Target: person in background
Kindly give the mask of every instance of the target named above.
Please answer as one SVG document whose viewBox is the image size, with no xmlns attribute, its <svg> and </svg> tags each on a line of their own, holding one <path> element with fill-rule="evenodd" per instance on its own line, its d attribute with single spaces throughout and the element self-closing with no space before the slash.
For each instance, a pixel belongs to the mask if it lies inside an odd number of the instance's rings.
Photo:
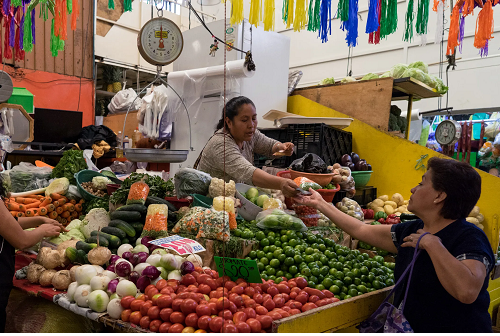
<svg viewBox="0 0 500 336">
<path fill-rule="evenodd" d="M 13 279 L 15 272 L 15 250 L 28 248 L 38 243 L 42 238 L 58 236 L 61 230 L 66 231 L 62 225 L 56 221 L 45 217 L 26 217 L 14 218 L 7 209 L 3 201 L 8 198 L 8 194 L 4 186 L 3 177 L 0 175 L 0 196 L 2 200 L 0 203 L 0 218 L 2 218 L 2 223 L 0 223 L 0 332 L 4 332 L 6 324 L 6 309 L 10 293 L 13 286 Z M 34 230 L 26 231 L 24 229 L 35 228 Z"/>
<path fill-rule="evenodd" d="M 465 220 L 479 199 L 481 192 L 481 177 L 469 164 L 448 159 L 432 158 L 428 161 L 428 169 L 419 184 L 411 190 L 412 195 L 407 208 L 421 219 L 394 225 L 367 225 L 345 214 L 330 204 L 325 202 L 319 194 L 311 189 L 312 195 L 294 198 L 299 203 L 316 208 L 326 215 L 339 227 L 352 236 L 369 244 L 397 254 L 395 270 L 395 281 L 397 281 L 412 260 L 417 241 L 422 234 L 430 232 L 421 238 L 419 247 L 422 251 L 416 261 L 404 311 L 404 315 L 415 332 L 425 333 L 436 332 L 461 333 L 472 332 L 477 333 L 492 332 L 492 323 L 488 311 L 490 300 L 488 290 L 489 274 L 495 262 L 493 252 L 485 233 L 479 228 Z M 395 293 L 394 305 L 398 308 L 404 296 L 405 286 Z"/>
<path fill-rule="evenodd" d="M 294 146 L 291 142 L 283 143 L 265 136 L 257 130 L 257 115 L 254 103 L 247 97 L 240 96 L 230 100 L 225 106 L 225 119 L 223 109 L 222 116 L 217 125 L 215 134 L 210 138 L 195 164 L 194 168 L 205 172 L 214 177 L 223 179 L 227 182 L 231 180 L 240 183 L 271 189 L 281 190 L 286 197 L 294 197 L 297 193 L 297 185 L 291 180 L 271 175 L 253 166 L 254 153 L 267 156 L 292 156 Z"/>
</svg>

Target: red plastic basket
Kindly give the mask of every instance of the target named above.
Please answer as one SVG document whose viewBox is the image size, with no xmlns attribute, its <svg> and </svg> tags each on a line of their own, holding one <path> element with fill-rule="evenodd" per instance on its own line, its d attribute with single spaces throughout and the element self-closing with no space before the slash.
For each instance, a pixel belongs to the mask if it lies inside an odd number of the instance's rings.
<svg viewBox="0 0 500 336">
<path fill-rule="evenodd" d="M 340 186 L 341 185 L 337 184 L 335 189 L 321 189 L 317 190 L 326 202 L 332 202 L 337 192 L 340 191 Z M 287 171 L 281 171 L 277 173 L 277 176 L 284 178 L 292 179 L 290 171 L 286 170 Z M 289 198 L 285 198 L 285 203 L 287 207 L 288 208 L 292 208 L 290 207 L 294 204 L 293 200 Z"/>
</svg>

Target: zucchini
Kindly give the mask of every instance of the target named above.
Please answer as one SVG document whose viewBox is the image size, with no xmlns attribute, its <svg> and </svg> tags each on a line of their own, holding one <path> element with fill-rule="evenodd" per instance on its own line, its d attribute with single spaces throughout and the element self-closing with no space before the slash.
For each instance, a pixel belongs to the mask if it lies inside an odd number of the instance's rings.
<svg viewBox="0 0 500 336">
<path fill-rule="evenodd" d="M 137 221 L 141 219 L 141 213 L 137 211 L 115 211 L 110 214 L 110 219 L 112 220 L 119 219 L 128 222 L 132 222 Z"/>
<path fill-rule="evenodd" d="M 117 227 L 111 227 L 107 226 L 109 227 L 103 227 L 101 230 L 101 232 L 116 236 L 117 237 L 121 240 L 127 237 L 126 233 L 124 231 Z"/>
<path fill-rule="evenodd" d="M 112 248 L 118 248 L 121 244 L 121 240 L 117 236 L 106 233 L 101 231 L 102 232 L 98 232 L 97 230 L 95 230 L 91 232 L 91 236 L 97 236 L 105 238 L 109 243 L 109 247 Z"/>
<path fill-rule="evenodd" d="M 86 252 L 87 254 L 93 247 L 89 244 L 87 243 L 82 241 L 78 241 L 76 244 L 76 249 L 78 250 L 82 250 Z"/>
<path fill-rule="evenodd" d="M 77 250 L 77 262 L 81 264 L 84 264 L 85 262 L 86 252 L 82 250 Z"/>
<path fill-rule="evenodd" d="M 125 238 L 121 240 L 121 243 L 124 244 L 129 244 L 130 242 L 128 238 Z"/>
<path fill-rule="evenodd" d="M 139 222 L 137 222 L 129 224 L 133 227 L 136 232 L 136 234 L 137 234 L 141 235 L 140 234 L 143 230 L 144 226 L 145 225 Z"/>
<path fill-rule="evenodd" d="M 132 225 L 122 220 L 112 220 L 108 226 L 109 227 L 110 226 L 114 228 L 117 228 L 123 231 L 126 235 L 130 237 L 134 237 L 136 235 L 136 231 Z M 142 223 L 141 225 L 141 232 L 142 230 Z M 122 239 L 126 237 L 120 237 Z M 111 232 L 108 233 L 112 234 Z"/>
<path fill-rule="evenodd" d="M 135 211 L 139 212 L 144 213 L 147 211 L 147 207 L 141 204 L 132 204 L 128 205 L 125 205 L 120 207 L 115 211 Z"/>
<path fill-rule="evenodd" d="M 73 263 L 77 262 L 78 258 L 78 254 L 77 249 L 70 247 L 68 247 L 65 252 L 66 256 L 67 256 L 71 263 Z"/>
<path fill-rule="evenodd" d="M 101 235 L 99 238 L 99 246 L 108 247 L 109 245 L 109 241 Z M 97 245 L 97 236 L 91 236 L 91 237 L 86 239 L 86 242 L 90 244 L 91 243 L 96 243 Z"/>
<path fill-rule="evenodd" d="M 173 212 L 177 211 L 177 210 L 171 203 L 166 200 L 159 197 L 152 196 L 148 196 L 146 200 L 146 205 L 148 206 L 152 204 L 163 204 L 167 205 L 168 209 Z"/>
</svg>

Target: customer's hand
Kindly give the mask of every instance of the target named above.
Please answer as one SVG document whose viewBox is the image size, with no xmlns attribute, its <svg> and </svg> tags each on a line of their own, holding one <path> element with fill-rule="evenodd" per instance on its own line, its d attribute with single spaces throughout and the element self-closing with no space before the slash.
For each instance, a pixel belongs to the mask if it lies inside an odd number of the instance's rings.
<svg viewBox="0 0 500 336">
<path fill-rule="evenodd" d="M 415 248 L 419 238 L 425 233 L 427 232 L 422 229 L 420 229 L 415 233 L 411 234 L 404 238 L 404 243 L 400 245 L 402 246 L 400 247 L 411 247 Z M 429 244 L 439 243 L 441 242 L 440 238 L 436 236 L 431 234 L 426 234 L 420 241 L 419 245 L 419 249 L 421 249 L 425 250 L 427 246 L 431 245 Z"/>
<path fill-rule="evenodd" d="M 311 194 L 310 196 L 306 196 L 299 194 L 294 198 L 294 201 L 299 204 L 309 206 L 317 209 L 320 205 L 321 204 L 325 202 L 323 198 L 318 192 L 311 188 L 308 191 L 312 193 Z"/>
<path fill-rule="evenodd" d="M 53 237 L 58 236 L 61 231 L 61 227 L 59 225 L 47 224 L 41 224 L 37 229 L 37 230 L 41 230 L 43 233 L 44 237 Z"/>
<path fill-rule="evenodd" d="M 292 198 L 296 196 L 298 192 L 296 190 L 298 187 L 294 181 L 290 179 L 283 178 L 282 180 L 281 188 L 280 188 L 286 198 L 287 197 Z"/>
<path fill-rule="evenodd" d="M 275 149 L 276 149 L 276 152 L 272 155 L 279 156 L 291 156 L 293 153 L 294 148 L 294 144 L 290 142 L 285 142 L 287 143 L 278 144 Z"/>
</svg>

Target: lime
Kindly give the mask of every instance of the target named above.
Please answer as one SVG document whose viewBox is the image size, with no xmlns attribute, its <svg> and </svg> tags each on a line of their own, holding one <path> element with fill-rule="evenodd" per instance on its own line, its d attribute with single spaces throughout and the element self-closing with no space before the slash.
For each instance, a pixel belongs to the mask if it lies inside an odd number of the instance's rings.
<svg viewBox="0 0 500 336">
<path fill-rule="evenodd" d="M 283 253 L 282 249 L 281 248 L 277 248 L 274 252 L 273 250 L 273 256 L 276 258 Z"/>
<path fill-rule="evenodd" d="M 320 283 L 325 279 L 325 275 L 324 277 L 321 273 L 318 277 L 318 283 Z"/>
<path fill-rule="evenodd" d="M 282 265 L 281 263 L 280 269 L 284 272 L 288 272 L 288 269 L 289 267 L 283 263 Z"/>
<path fill-rule="evenodd" d="M 319 268 L 311 268 L 311 272 L 315 277 L 316 275 L 316 277 L 320 275 L 321 273 Z"/>
<path fill-rule="evenodd" d="M 267 275 L 263 273 L 261 273 L 261 278 L 267 281 L 269 279 Z"/>
<path fill-rule="evenodd" d="M 314 257 L 311 255 L 305 255 L 304 260 L 305 262 L 309 263 L 314 262 Z"/>
<path fill-rule="evenodd" d="M 255 259 L 257 256 L 257 252 L 253 250 L 251 251 L 250 251 L 248 255 L 251 259 Z"/>
<path fill-rule="evenodd" d="M 334 285 L 339 286 L 337 287 L 342 288 L 344 285 L 343 281 L 342 281 L 338 279 L 333 281 Z"/>
<path fill-rule="evenodd" d="M 353 281 L 351 277 L 346 276 L 345 278 L 344 276 L 344 280 L 343 280 L 346 285 L 351 285 Z"/>
<path fill-rule="evenodd" d="M 368 267 L 364 266 L 362 267 L 361 267 L 360 271 L 362 275 L 368 275 L 369 272 Z"/>
<path fill-rule="evenodd" d="M 254 237 L 254 236 L 253 232 L 249 230 L 246 230 L 241 233 L 241 238 L 246 239 L 250 239 Z"/>
<path fill-rule="evenodd" d="M 270 230 L 267 234 L 268 237 L 275 237 L 276 236 L 275 232 L 271 231 Z"/>
<path fill-rule="evenodd" d="M 318 253 L 313 253 L 312 257 L 313 256 L 315 261 L 319 261 L 321 257 L 322 256 Z"/>
<path fill-rule="evenodd" d="M 297 266 L 293 265 L 294 266 L 290 266 L 289 269 L 289 273 L 291 273 L 293 275 L 298 273 L 298 269 Z"/>
<path fill-rule="evenodd" d="M 375 279 L 375 276 L 373 274 L 369 274 L 367 277 L 367 279 L 368 281 L 373 283 Z"/>
<path fill-rule="evenodd" d="M 353 267 L 352 272 L 354 276 L 354 278 L 359 278 L 361 275 L 361 273 L 359 269 L 358 268 L 354 268 Z"/>
<path fill-rule="evenodd" d="M 284 248 L 288 246 L 288 243 L 286 242 L 282 242 L 282 243 L 281 247 Z"/>
<path fill-rule="evenodd" d="M 304 238 L 304 234 L 301 232 L 296 232 L 297 237 L 301 239 Z"/>
<path fill-rule="evenodd" d="M 329 287 L 329 291 L 336 295 L 339 294 L 340 294 L 340 290 L 339 286 L 335 285 L 333 285 Z"/>
<path fill-rule="evenodd" d="M 285 265 L 289 266 L 294 265 L 295 262 L 293 258 L 291 257 L 287 257 L 284 262 L 285 264 Z"/>
<path fill-rule="evenodd" d="M 335 273 L 335 277 L 340 280 L 343 280 L 344 278 L 344 273 L 340 271 L 338 271 Z"/>
<path fill-rule="evenodd" d="M 355 278 L 354 274 L 352 273 L 354 272 L 349 271 L 345 273 L 345 277 L 348 277 L 352 279 L 353 278 Z"/>
<path fill-rule="evenodd" d="M 256 257 L 260 259 L 264 257 L 265 257 L 265 253 L 261 250 L 258 250 L 256 256 L 258 256 Z"/>
<path fill-rule="evenodd" d="M 267 253 L 266 254 L 266 258 L 270 260 L 271 258 L 272 260 L 274 256 L 273 253 L 269 252 Z"/>
<path fill-rule="evenodd" d="M 386 281 L 386 285 L 389 286 L 393 286 L 394 284 L 394 280 L 392 279 L 387 279 Z"/>
<path fill-rule="evenodd" d="M 270 249 L 270 247 L 268 246 L 264 246 L 262 250 L 266 253 L 268 253 Z"/>
<path fill-rule="evenodd" d="M 298 246 L 298 241 L 296 239 L 292 238 L 293 239 L 290 239 L 288 243 L 289 243 L 290 246 L 295 247 L 297 244 Z"/>
<path fill-rule="evenodd" d="M 309 281 L 314 281 L 316 283 L 318 282 L 318 278 L 316 276 L 313 275 L 308 277 L 309 279 Z M 309 285 L 310 288 L 312 285 Z"/>
<path fill-rule="evenodd" d="M 258 231 L 255 235 L 256 239 L 259 241 L 260 241 L 265 238 L 266 238 L 266 236 L 264 232 L 262 231 Z"/>
<path fill-rule="evenodd" d="M 307 268 L 302 268 L 300 271 L 303 275 L 308 276 L 310 276 L 312 274 L 310 269 L 306 267 Z"/>
<path fill-rule="evenodd" d="M 282 235 L 281 238 L 282 244 L 284 242 L 288 242 L 289 239 L 287 235 Z"/>
<path fill-rule="evenodd" d="M 360 292 L 365 293 L 369 292 L 368 291 L 367 287 L 364 285 L 359 285 L 358 287 L 357 285 L 357 290 Z"/>
<path fill-rule="evenodd" d="M 343 266 L 343 264 L 346 260 L 344 256 L 338 256 L 338 260 Z"/>
<path fill-rule="evenodd" d="M 355 278 L 353 282 L 356 286 L 361 284 L 361 280 L 359 278 Z"/>
<path fill-rule="evenodd" d="M 352 296 L 353 297 L 357 296 L 358 295 L 358 291 L 355 289 L 351 289 L 348 291 L 348 295 Z"/>
<path fill-rule="evenodd" d="M 247 260 L 251 260 L 253 259 L 248 256 L 243 259 Z"/>
<path fill-rule="evenodd" d="M 237 228 L 237 229 L 234 230 L 233 233 L 235 236 L 240 237 L 241 237 L 242 233 L 242 232 L 241 230 Z"/>
<path fill-rule="evenodd" d="M 265 265 L 263 263 L 259 262 L 258 261 L 257 265 L 260 272 L 261 272 L 265 269 Z"/>
<path fill-rule="evenodd" d="M 348 288 L 349 290 L 353 289 L 357 290 L 357 286 L 353 284 L 349 285 Z"/>
<path fill-rule="evenodd" d="M 329 287 L 333 286 L 333 280 L 329 278 L 325 278 L 322 282 L 322 285 L 326 288 L 331 288 Z"/>
<path fill-rule="evenodd" d="M 341 300 L 347 299 L 346 298 L 347 295 L 343 292 L 341 292 L 339 296 Z"/>
<path fill-rule="evenodd" d="M 294 250 L 290 248 L 291 249 L 287 249 L 285 252 L 285 255 L 288 257 L 294 257 L 296 253 L 295 250 Z"/>
<path fill-rule="evenodd" d="M 325 240 L 324 238 L 325 245 L 328 247 L 333 247 L 335 244 L 336 243 L 332 240 L 328 238 L 326 238 Z"/>
<path fill-rule="evenodd" d="M 271 280 L 275 281 L 276 279 L 277 278 L 273 275 L 270 275 L 269 278 L 269 280 Z"/>
<path fill-rule="evenodd" d="M 308 268 L 307 264 L 305 262 L 301 262 L 298 266 L 299 269 Z M 297 263 L 298 262 L 294 263 L 297 264 Z"/>
<path fill-rule="evenodd" d="M 276 258 L 281 262 L 279 263 L 283 263 L 285 261 L 286 257 L 286 255 L 282 253 L 283 254 L 281 254 Z"/>
<path fill-rule="evenodd" d="M 276 251 L 277 247 L 274 245 L 270 245 L 269 248 L 269 252 L 275 253 L 274 252 Z"/>
<path fill-rule="evenodd" d="M 312 255 L 314 252 L 313 248 L 309 247 L 308 246 L 305 250 L 305 253 L 308 255 Z"/>
<path fill-rule="evenodd" d="M 278 247 L 281 247 L 282 245 L 281 241 L 277 239 L 274 241 L 274 245 Z"/>
<path fill-rule="evenodd" d="M 319 290 L 324 290 L 325 288 L 326 287 L 322 284 L 318 284 L 314 287 Z"/>
<path fill-rule="evenodd" d="M 293 257 L 296 264 L 300 264 L 300 263 L 304 262 L 304 260 L 300 254 L 295 254 L 295 256 Z"/>
<path fill-rule="evenodd" d="M 273 237 L 267 237 L 267 238 L 269 241 L 270 245 L 274 245 L 275 243 L 275 238 Z"/>
<path fill-rule="evenodd" d="M 271 267 L 276 268 L 280 266 L 280 261 L 277 259 L 272 259 L 269 264 Z"/>
<path fill-rule="evenodd" d="M 287 272 L 286 271 L 285 276 L 288 280 L 289 279 L 293 278 L 293 275 L 291 273 Z"/>
<path fill-rule="evenodd" d="M 319 259 L 323 265 L 328 265 L 329 261 L 329 259 L 324 255 L 320 256 L 320 259 Z"/>
<path fill-rule="evenodd" d="M 344 275 L 348 272 L 350 272 L 350 269 L 345 267 L 341 270 L 344 274 Z"/>
<path fill-rule="evenodd" d="M 346 293 L 348 292 L 348 288 L 346 286 L 342 286 L 341 291 L 341 292 Z"/>
<path fill-rule="evenodd" d="M 283 277 L 285 273 L 283 272 L 285 271 L 279 270 L 278 270 L 275 275 L 278 277 Z"/>
<path fill-rule="evenodd" d="M 269 246 L 270 244 L 268 239 L 266 238 L 262 238 L 264 239 L 260 240 L 259 245 L 262 246 Z"/>
<path fill-rule="evenodd" d="M 312 262 L 308 264 L 308 267 L 311 269 L 315 269 L 315 268 L 319 270 L 319 267 L 316 262 Z"/>
<path fill-rule="evenodd" d="M 267 274 L 270 275 L 274 275 L 276 274 L 276 270 L 275 269 L 271 267 L 271 268 L 267 270 Z"/>
<path fill-rule="evenodd" d="M 316 237 L 314 235 L 310 234 L 308 234 L 307 237 L 307 242 L 311 244 L 315 243 L 316 241 Z"/>
<path fill-rule="evenodd" d="M 351 298 L 354 297 L 350 295 L 346 295 L 344 298 L 344 300 L 346 300 Z"/>
<path fill-rule="evenodd" d="M 319 244 L 319 245 L 318 249 L 323 252 L 326 251 L 326 245 L 324 244 Z"/>
<path fill-rule="evenodd" d="M 260 259 L 260 262 L 265 265 L 268 265 L 269 263 L 269 262 L 268 258 L 264 257 Z"/>
<path fill-rule="evenodd" d="M 339 261 L 340 262 L 336 262 L 335 267 L 335 269 L 339 270 L 339 271 L 343 269 L 343 264 Z"/>
<path fill-rule="evenodd" d="M 324 266 L 320 268 L 320 273 L 324 276 L 328 275 L 329 269 L 327 266 Z"/>
</svg>

